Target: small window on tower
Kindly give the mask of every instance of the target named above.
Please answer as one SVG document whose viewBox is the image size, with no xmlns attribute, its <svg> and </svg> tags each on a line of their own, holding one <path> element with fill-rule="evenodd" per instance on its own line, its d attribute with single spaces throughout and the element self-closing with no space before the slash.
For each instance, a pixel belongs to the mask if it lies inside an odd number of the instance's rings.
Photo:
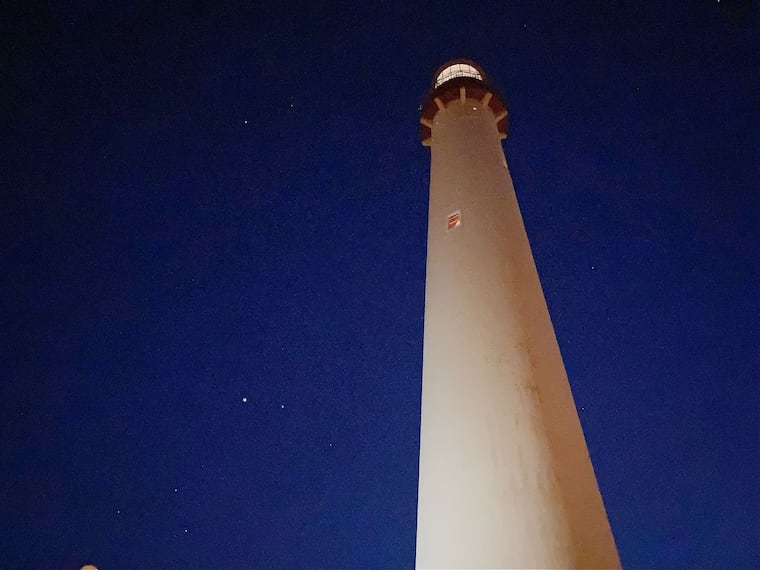
<svg viewBox="0 0 760 570">
<path fill-rule="evenodd" d="M 447 220 L 447 232 L 461 226 L 461 210 L 458 210 L 448 215 Z"/>
</svg>

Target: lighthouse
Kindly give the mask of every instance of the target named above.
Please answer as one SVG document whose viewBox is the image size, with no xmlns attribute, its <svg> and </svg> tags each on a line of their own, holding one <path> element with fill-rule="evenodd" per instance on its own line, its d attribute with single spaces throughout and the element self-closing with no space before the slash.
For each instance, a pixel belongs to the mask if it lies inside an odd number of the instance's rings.
<svg viewBox="0 0 760 570">
<path fill-rule="evenodd" d="M 421 144 L 430 148 L 431 163 L 426 275 L 416 558 L 416 568 L 619 568 L 619 559 L 530 248 L 501 141 L 507 137 L 509 114 L 504 98 L 490 85 L 482 69 L 470 60 L 454 60 L 438 69 L 420 115 Z"/>
</svg>

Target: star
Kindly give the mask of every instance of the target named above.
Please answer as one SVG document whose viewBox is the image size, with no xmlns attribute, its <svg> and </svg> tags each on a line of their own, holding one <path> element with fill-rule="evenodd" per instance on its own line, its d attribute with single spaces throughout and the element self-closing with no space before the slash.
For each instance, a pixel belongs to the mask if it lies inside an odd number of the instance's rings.
<svg viewBox="0 0 760 570">
<path fill-rule="evenodd" d="M 281 409 L 284 409 L 285 407 L 285 405 L 283 404 L 280 405 Z"/>
<path fill-rule="evenodd" d="M 243 403 L 247 403 L 247 397 L 242 397 L 242 401 Z"/>
<path fill-rule="evenodd" d="M 248 121 L 246 120 L 242 121 L 245 123 L 243 124 L 248 124 Z"/>
<path fill-rule="evenodd" d="M 174 491 L 175 493 L 178 492 L 178 488 L 174 488 Z"/>
</svg>

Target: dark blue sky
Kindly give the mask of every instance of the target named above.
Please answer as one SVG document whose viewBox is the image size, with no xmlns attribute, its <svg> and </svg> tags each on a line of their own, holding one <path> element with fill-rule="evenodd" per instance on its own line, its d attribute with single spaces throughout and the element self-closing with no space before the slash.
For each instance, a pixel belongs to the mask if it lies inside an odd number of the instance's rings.
<svg viewBox="0 0 760 570">
<path fill-rule="evenodd" d="M 2 156 L 0 313 L 1 563 L 8 567 L 75 567 L 89 561 L 103 568 L 412 567 L 414 555 L 429 152 L 418 143 L 417 110 L 435 68 L 452 57 L 474 58 L 507 96 L 512 119 L 506 154 L 622 562 L 627 568 L 748 567 L 760 564 L 758 401 L 758 127 L 758 14 L 751 2 L 679 3 L 517 3 L 390 2 L 320 8 L 304 4 L 216 3 L 215 9 L 144 4 L 95 8 L 88 2 L 19 8 L 2 20 Z"/>
</svg>

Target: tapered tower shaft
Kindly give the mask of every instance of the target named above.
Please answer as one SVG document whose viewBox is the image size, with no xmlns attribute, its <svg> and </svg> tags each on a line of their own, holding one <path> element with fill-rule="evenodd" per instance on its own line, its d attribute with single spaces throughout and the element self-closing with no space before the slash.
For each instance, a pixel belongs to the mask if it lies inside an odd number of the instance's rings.
<svg viewBox="0 0 760 570">
<path fill-rule="evenodd" d="M 507 110 L 503 100 L 485 81 L 481 68 L 462 59 L 441 68 L 421 114 L 422 140 L 431 150 L 430 190 L 424 335 L 421 436 L 416 566 L 422 568 L 614 568 L 620 564 L 546 305 L 501 144 L 507 132 Z"/>
</svg>

